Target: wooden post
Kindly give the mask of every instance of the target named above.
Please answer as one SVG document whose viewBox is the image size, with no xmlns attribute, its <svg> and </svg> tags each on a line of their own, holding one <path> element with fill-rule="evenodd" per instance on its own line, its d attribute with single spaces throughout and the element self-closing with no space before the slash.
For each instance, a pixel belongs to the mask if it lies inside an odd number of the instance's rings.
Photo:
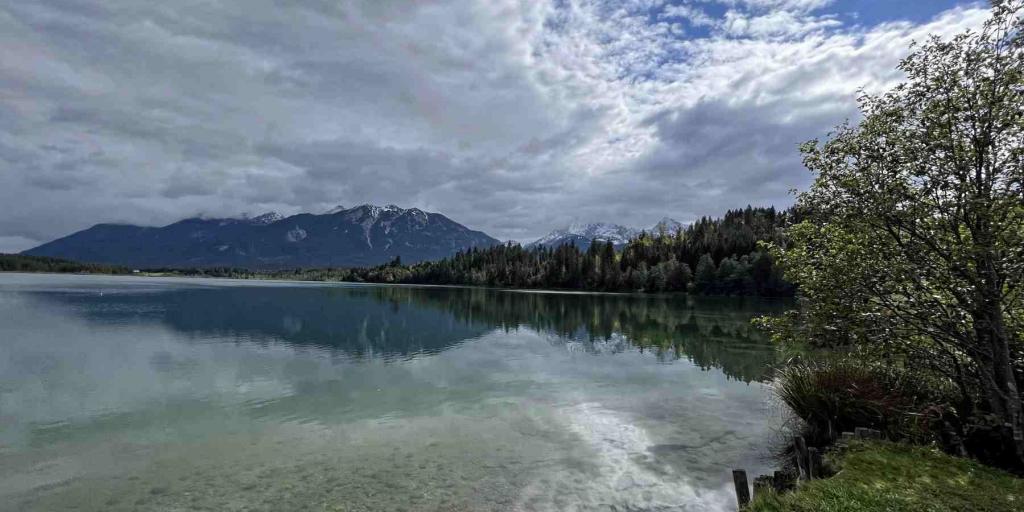
<svg viewBox="0 0 1024 512">
<path fill-rule="evenodd" d="M 761 475 L 754 479 L 753 488 L 753 498 L 756 499 L 760 496 L 770 493 L 775 486 L 773 476 L 769 475 Z"/>
<path fill-rule="evenodd" d="M 750 503 L 750 490 L 748 486 L 747 473 L 743 470 L 733 470 L 733 477 L 738 506 L 741 510 Z"/>
<path fill-rule="evenodd" d="M 805 480 L 810 480 L 810 475 L 808 469 L 808 451 L 805 439 L 801 436 L 796 436 L 794 439 L 794 446 L 795 458 L 799 474 L 799 478 Z"/>
<path fill-rule="evenodd" d="M 822 460 L 820 452 L 817 448 L 812 447 L 808 449 L 808 479 L 811 480 L 821 478 L 821 466 Z"/>
<path fill-rule="evenodd" d="M 778 492 L 788 489 L 793 482 L 789 479 L 789 475 L 787 475 L 784 471 L 780 470 L 774 471 L 772 481 L 774 490 Z"/>
</svg>

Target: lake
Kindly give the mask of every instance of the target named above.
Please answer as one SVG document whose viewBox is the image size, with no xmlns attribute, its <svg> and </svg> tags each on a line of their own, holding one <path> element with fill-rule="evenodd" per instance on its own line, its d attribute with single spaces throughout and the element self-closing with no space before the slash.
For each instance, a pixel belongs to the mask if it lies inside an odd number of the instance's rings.
<svg viewBox="0 0 1024 512">
<path fill-rule="evenodd" d="M 745 468 L 752 476 L 772 469 L 768 445 L 780 422 L 767 382 L 776 351 L 749 323 L 754 315 L 779 311 L 789 304 L 780 301 L 527 292 L 479 289 L 101 276 L 0 274 L 0 510 L 160 511 L 593 510 L 735 510 L 730 469 Z"/>
</svg>

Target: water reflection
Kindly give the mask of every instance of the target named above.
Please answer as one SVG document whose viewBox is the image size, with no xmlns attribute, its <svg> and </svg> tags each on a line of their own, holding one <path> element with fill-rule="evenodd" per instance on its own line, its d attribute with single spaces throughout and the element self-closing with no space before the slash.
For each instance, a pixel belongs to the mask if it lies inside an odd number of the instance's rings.
<svg viewBox="0 0 1024 512">
<path fill-rule="evenodd" d="M 390 358 L 437 352 L 463 340 L 478 336 L 490 328 L 485 324 L 452 317 L 414 304 L 410 293 L 382 294 L 378 288 L 270 287 L 265 288 L 200 286 L 171 288 L 161 293 L 26 292 L 35 299 L 69 306 L 71 310 L 92 321 L 102 323 L 120 323 L 129 320 L 146 320 L 157 321 L 186 334 L 193 340 L 215 339 L 262 343 L 283 342 L 297 346 L 308 346 L 333 350 L 354 358 Z"/>
<path fill-rule="evenodd" d="M 541 293 L 469 289 L 460 289 L 452 293 L 438 294 L 410 292 L 415 301 L 442 309 L 467 322 L 480 322 L 506 329 L 525 327 L 554 334 L 566 342 L 582 342 L 582 350 L 597 352 L 608 350 L 608 342 L 622 340 L 628 343 L 611 347 L 613 351 L 634 348 L 654 351 L 663 359 L 687 358 L 704 369 L 721 369 L 727 376 L 748 382 L 765 380 L 775 355 L 763 333 L 752 327 L 750 319 L 757 315 L 780 312 L 789 306 L 786 302 L 759 299 L 670 296 L 656 297 L 606 294 Z M 408 290 L 386 289 L 381 294 L 404 293 Z"/>
<path fill-rule="evenodd" d="M 725 510 L 733 508 L 726 468 L 739 467 L 759 472 L 768 426 L 766 367 L 774 358 L 771 346 L 750 327 L 749 317 L 784 305 L 754 301 L 531 293 L 495 290 L 257 283 L 196 280 L 0 275 L 0 452 L 0 510 L 321 510 L 452 510 Z"/>
<path fill-rule="evenodd" d="M 525 328 L 553 335 L 553 341 L 590 353 L 631 350 L 654 351 L 663 361 L 685 358 L 704 369 L 719 369 L 730 377 L 746 382 L 766 380 L 775 354 L 763 335 L 750 325 L 752 316 L 784 309 L 785 302 L 735 298 L 653 297 L 600 294 L 535 293 L 488 289 L 342 286 L 332 287 L 266 287 L 201 286 L 197 287 L 173 287 L 160 293 L 101 293 L 68 290 L 23 292 L 37 300 L 67 306 L 70 310 L 94 322 L 156 321 L 188 335 L 191 340 L 214 339 L 263 344 L 282 342 L 299 347 L 308 346 L 328 350 L 345 357 L 394 359 L 436 353 L 495 329 L 508 331 Z M 166 369 L 180 363 L 156 359 L 153 366 Z"/>
</svg>

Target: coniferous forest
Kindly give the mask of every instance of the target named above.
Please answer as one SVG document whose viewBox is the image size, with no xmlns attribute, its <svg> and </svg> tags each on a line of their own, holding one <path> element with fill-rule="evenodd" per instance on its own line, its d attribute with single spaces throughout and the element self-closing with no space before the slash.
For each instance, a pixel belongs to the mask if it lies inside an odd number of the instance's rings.
<svg viewBox="0 0 1024 512">
<path fill-rule="evenodd" d="M 706 295 L 792 296 L 795 291 L 794 285 L 786 281 L 771 254 L 761 249 L 760 242 L 786 245 L 785 229 L 800 220 L 794 209 L 779 211 L 771 208 L 748 207 L 727 212 L 723 218 L 703 218 L 674 233 L 643 233 L 618 250 L 610 243 L 595 240 L 585 252 L 573 245 L 554 247 L 527 247 L 514 243 L 462 251 L 451 258 L 405 266 L 398 260 L 378 267 L 342 269 L 295 269 L 267 273 L 235 269 L 211 269 L 173 270 L 168 272 L 219 277 L 347 281 L 385 283 L 487 286 L 513 288 L 656 293 L 686 291 Z"/>
<path fill-rule="evenodd" d="M 23 254 L 6 254 L 0 253 L 0 272 L 37 272 L 70 273 L 113 274 L 130 274 L 130 269 L 119 266 L 77 262 L 58 258 L 22 255 Z"/>
<path fill-rule="evenodd" d="M 619 292 L 664 292 L 691 291 L 702 294 L 780 296 L 792 295 L 794 287 L 783 279 L 771 256 L 757 247 L 760 241 L 783 243 L 782 230 L 793 221 L 794 213 L 770 208 L 749 208 L 730 211 L 721 219 L 704 218 L 674 233 L 643 233 L 617 252 L 611 243 L 594 241 L 585 252 L 572 245 L 526 248 L 516 244 L 508 244 L 486 249 L 472 249 L 447 259 L 405 267 L 393 264 L 391 273 L 386 267 L 367 274 L 364 279 L 411 283 L 476 285 L 518 288 L 543 288 Z"/>
</svg>

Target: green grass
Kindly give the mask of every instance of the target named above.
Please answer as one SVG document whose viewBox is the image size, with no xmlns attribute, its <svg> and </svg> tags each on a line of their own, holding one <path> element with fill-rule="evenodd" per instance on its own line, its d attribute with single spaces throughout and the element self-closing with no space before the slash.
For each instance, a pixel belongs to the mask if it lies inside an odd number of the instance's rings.
<svg viewBox="0 0 1024 512">
<path fill-rule="evenodd" d="M 772 494 L 757 497 L 748 509 L 752 512 L 802 511 L 811 512 L 925 511 L 936 512 L 993 512 L 1024 511 L 1024 480 L 967 459 L 952 457 L 930 448 L 882 442 L 855 442 L 844 452 L 831 458 L 831 462 L 840 472 L 833 477 L 804 484 L 797 491 L 780 495 Z"/>
</svg>

